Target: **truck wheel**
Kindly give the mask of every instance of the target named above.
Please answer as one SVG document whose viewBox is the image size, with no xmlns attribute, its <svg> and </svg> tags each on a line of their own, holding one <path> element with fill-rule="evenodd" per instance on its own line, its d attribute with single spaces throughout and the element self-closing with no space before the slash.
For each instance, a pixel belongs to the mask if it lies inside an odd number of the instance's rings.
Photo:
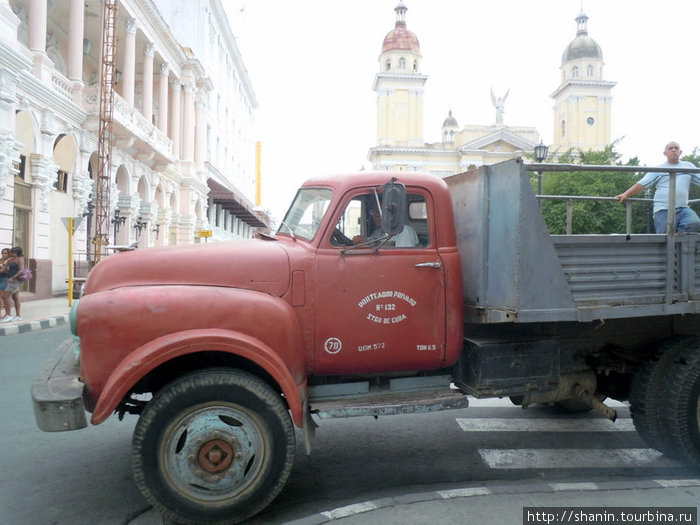
<svg viewBox="0 0 700 525">
<path fill-rule="evenodd" d="M 681 346 L 680 351 L 669 365 L 663 381 L 667 392 L 667 404 L 664 408 L 662 418 L 670 438 L 675 457 L 687 461 L 700 468 L 700 338 L 696 337 L 687 339 Z"/>
<path fill-rule="evenodd" d="M 665 377 L 670 364 L 680 351 L 683 344 L 687 342 L 689 338 L 674 338 L 663 342 L 654 355 L 635 375 L 631 384 L 629 396 L 631 417 L 638 433 L 648 445 L 670 456 L 674 456 L 674 451 L 669 434 L 662 419 L 662 415 L 665 409 L 667 390 L 671 386 L 665 383 Z"/>
<path fill-rule="evenodd" d="M 188 525 L 220 523 L 238 523 L 259 512 L 273 500 L 284 486 L 291 472 L 295 449 L 295 434 L 288 411 L 279 394 L 258 378 L 244 372 L 219 369 L 209 369 L 192 373 L 175 381 L 156 394 L 140 416 L 133 435 L 131 462 L 136 484 L 149 502 L 168 519 L 176 523 Z"/>
</svg>

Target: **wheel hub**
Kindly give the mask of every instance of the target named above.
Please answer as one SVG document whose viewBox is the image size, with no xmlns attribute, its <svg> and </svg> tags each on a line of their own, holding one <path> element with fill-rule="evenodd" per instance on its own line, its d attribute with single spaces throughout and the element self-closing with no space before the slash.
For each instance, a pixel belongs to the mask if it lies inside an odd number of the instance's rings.
<svg viewBox="0 0 700 525">
<path fill-rule="evenodd" d="M 199 466 L 209 473 L 216 473 L 221 472 L 229 468 L 233 461 L 234 457 L 233 447 L 227 442 L 220 439 L 214 439 L 204 444 L 200 449 L 198 455 L 198 462 Z"/>
</svg>

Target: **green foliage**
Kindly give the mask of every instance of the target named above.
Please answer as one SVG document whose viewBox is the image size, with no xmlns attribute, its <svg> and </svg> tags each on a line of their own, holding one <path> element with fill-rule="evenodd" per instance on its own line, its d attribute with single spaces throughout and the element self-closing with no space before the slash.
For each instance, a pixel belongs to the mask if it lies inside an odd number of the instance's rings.
<svg viewBox="0 0 700 525">
<path fill-rule="evenodd" d="M 632 172 L 577 172 L 544 172 L 543 177 L 543 194 L 550 195 L 612 197 L 621 193 L 638 181 L 643 174 Z M 626 233 L 626 207 L 613 200 L 601 201 L 581 201 L 573 200 L 572 233 L 579 234 L 593 234 Z M 559 157 L 558 162 L 565 164 L 604 165 L 623 165 L 619 160 L 620 155 L 615 151 L 616 142 L 601 151 L 577 151 L 569 150 Z M 554 200 L 542 200 L 543 217 L 551 234 L 566 234 L 567 208 L 566 201 Z M 632 208 L 632 233 L 647 233 L 651 211 L 650 204 L 633 203 Z M 632 166 L 640 165 L 637 157 L 631 159 L 624 165 Z M 634 197 L 644 197 L 643 193 Z"/>
<path fill-rule="evenodd" d="M 689 161 L 695 165 L 695 166 L 700 167 L 700 148 L 695 147 L 691 154 L 681 157 L 681 160 Z M 695 185 L 691 185 L 690 194 L 689 196 L 690 200 L 696 199 L 700 199 L 700 186 Z M 698 205 L 693 205 L 693 207 L 697 212 L 699 208 Z"/>
</svg>

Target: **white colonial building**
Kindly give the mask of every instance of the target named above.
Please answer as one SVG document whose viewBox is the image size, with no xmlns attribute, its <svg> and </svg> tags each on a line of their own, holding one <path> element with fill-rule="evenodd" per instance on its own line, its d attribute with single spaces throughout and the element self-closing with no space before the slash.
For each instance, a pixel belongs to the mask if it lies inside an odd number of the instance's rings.
<svg viewBox="0 0 700 525">
<path fill-rule="evenodd" d="M 121 245 L 137 240 L 140 246 L 187 244 L 200 241 L 198 231 L 216 230 L 215 238 L 248 237 L 268 219 L 252 208 L 250 181 L 254 168 L 254 148 L 249 137 L 257 102 L 219 0 L 199 4 L 208 42 L 215 42 L 208 51 L 181 43 L 153 0 L 121 0 L 117 2 L 115 94 L 114 98 L 110 198 L 110 241 Z M 99 0 L 0 0 L 0 247 L 21 246 L 36 277 L 27 285 L 37 298 L 65 291 L 69 257 L 86 266 L 94 229 L 93 205 L 97 164 L 103 2 Z M 237 80 L 229 84 L 209 75 L 210 52 L 215 46 L 224 72 Z M 76 231 L 73 254 L 68 254 L 68 231 L 62 219 L 69 217 L 83 219 Z M 165 5 L 190 4 L 187 0 L 165 1 Z"/>
</svg>

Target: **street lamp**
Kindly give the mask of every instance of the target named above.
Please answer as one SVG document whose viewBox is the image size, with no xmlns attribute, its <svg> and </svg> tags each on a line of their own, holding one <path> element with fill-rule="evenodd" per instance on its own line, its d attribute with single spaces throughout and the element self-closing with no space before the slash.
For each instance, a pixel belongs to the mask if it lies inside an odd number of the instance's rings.
<svg viewBox="0 0 700 525">
<path fill-rule="evenodd" d="M 543 144 L 541 140 L 540 144 L 535 146 L 534 151 L 534 155 L 535 159 L 538 163 L 542 163 L 547 157 L 548 153 L 548 146 Z M 542 172 L 538 170 L 538 195 L 542 195 Z"/>
<path fill-rule="evenodd" d="M 119 208 L 114 210 L 114 216 L 111 221 L 114 227 L 114 241 L 116 245 L 116 240 L 117 234 L 121 226 L 126 220 L 126 216 L 121 216 Z"/>
<path fill-rule="evenodd" d="M 136 231 L 137 229 L 137 237 L 140 237 L 141 233 L 141 232 L 147 225 L 147 221 L 142 220 L 141 216 L 138 216 L 133 226 Z"/>
</svg>

